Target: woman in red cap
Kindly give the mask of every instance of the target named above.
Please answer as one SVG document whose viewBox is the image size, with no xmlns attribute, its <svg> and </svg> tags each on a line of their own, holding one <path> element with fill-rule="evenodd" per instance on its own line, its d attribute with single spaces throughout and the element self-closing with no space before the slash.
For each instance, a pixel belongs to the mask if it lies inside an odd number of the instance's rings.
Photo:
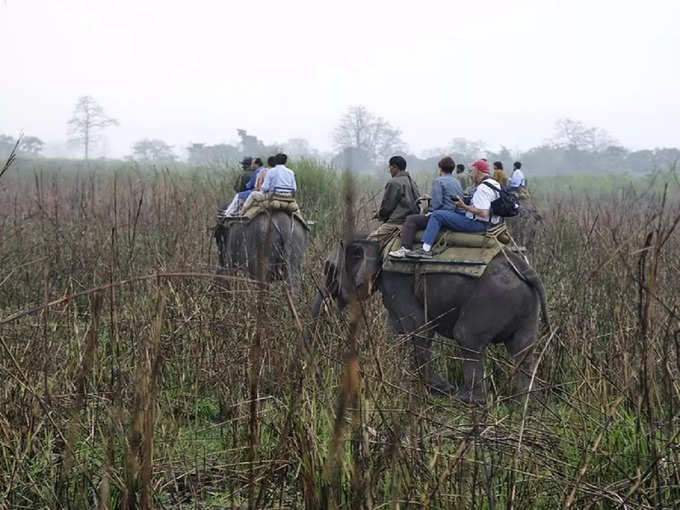
<svg viewBox="0 0 680 510">
<path fill-rule="evenodd" d="M 471 164 L 471 174 L 474 181 L 477 186 L 472 197 L 470 205 L 465 204 L 459 197 L 453 204 L 466 212 L 443 210 L 434 211 L 430 216 L 423 238 L 422 249 L 408 252 L 405 256 L 416 258 L 432 258 L 431 249 L 442 227 L 461 232 L 481 232 L 500 221 L 499 217 L 491 213 L 491 202 L 499 198 L 499 193 L 495 190 L 500 189 L 500 184 L 489 176 L 489 163 L 484 160 L 477 160 Z"/>
</svg>

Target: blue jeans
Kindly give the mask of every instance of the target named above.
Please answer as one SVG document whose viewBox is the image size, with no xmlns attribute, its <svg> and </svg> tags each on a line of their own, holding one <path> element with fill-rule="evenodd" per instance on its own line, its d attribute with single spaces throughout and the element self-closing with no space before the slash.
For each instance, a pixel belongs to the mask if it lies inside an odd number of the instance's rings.
<svg viewBox="0 0 680 510">
<path fill-rule="evenodd" d="M 464 213 L 460 213 L 455 211 L 443 210 L 437 210 L 430 215 L 425 232 L 423 236 L 423 244 L 433 245 L 442 227 L 461 232 L 480 232 L 485 231 L 488 227 L 490 223 L 474 220 L 466 217 Z"/>
</svg>

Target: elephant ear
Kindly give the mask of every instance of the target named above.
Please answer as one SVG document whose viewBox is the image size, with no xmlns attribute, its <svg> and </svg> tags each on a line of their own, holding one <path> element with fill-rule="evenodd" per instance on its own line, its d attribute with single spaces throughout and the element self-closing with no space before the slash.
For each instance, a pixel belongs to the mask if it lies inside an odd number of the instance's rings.
<svg viewBox="0 0 680 510">
<path fill-rule="evenodd" d="M 323 270 L 324 278 L 324 284 L 327 297 L 337 297 L 339 292 L 341 275 L 344 268 L 345 254 L 343 243 L 340 243 L 328 256 L 324 262 Z"/>
<path fill-rule="evenodd" d="M 357 297 L 362 300 L 372 292 L 371 286 L 374 275 L 374 271 L 370 262 L 374 261 L 377 243 L 361 239 L 349 243 L 341 242 L 337 248 L 333 250 L 325 260 L 323 270 L 324 276 L 325 296 L 335 298 L 341 308 L 348 303 L 352 294 L 358 293 Z"/>
</svg>

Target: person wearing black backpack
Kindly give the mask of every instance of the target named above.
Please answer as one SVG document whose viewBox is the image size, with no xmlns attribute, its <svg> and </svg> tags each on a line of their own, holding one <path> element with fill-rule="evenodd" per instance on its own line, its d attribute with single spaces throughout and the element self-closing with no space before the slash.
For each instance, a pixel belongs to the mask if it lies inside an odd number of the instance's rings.
<svg viewBox="0 0 680 510">
<path fill-rule="evenodd" d="M 421 249 L 406 253 L 406 257 L 419 258 L 432 258 L 431 248 L 436 240 L 441 228 L 462 232 L 484 232 L 488 227 L 499 223 L 500 217 L 492 213 L 492 203 L 500 197 L 501 185 L 489 176 L 489 165 L 487 161 L 478 160 L 471 164 L 471 174 L 474 181 L 477 186 L 471 200 L 470 205 L 465 204 L 460 197 L 453 202 L 458 209 L 454 211 L 444 210 L 435 211 L 430 215 L 424 235 Z M 462 208 L 463 212 L 459 212 Z"/>
</svg>

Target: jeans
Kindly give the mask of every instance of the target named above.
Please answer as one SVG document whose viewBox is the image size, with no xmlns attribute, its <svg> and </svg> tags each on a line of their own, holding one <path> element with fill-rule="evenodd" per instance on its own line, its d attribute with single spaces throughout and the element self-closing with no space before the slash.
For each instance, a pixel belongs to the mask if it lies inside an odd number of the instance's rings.
<svg viewBox="0 0 680 510">
<path fill-rule="evenodd" d="M 438 210 L 431 213 L 423 238 L 423 244 L 433 245 L 442 227 L 461 232 L 481 232 L 487 230 L 489 223 L 471 219 L 465 216 L 465 214 L 454 211 L 442 210 Z"/>
</svg>

